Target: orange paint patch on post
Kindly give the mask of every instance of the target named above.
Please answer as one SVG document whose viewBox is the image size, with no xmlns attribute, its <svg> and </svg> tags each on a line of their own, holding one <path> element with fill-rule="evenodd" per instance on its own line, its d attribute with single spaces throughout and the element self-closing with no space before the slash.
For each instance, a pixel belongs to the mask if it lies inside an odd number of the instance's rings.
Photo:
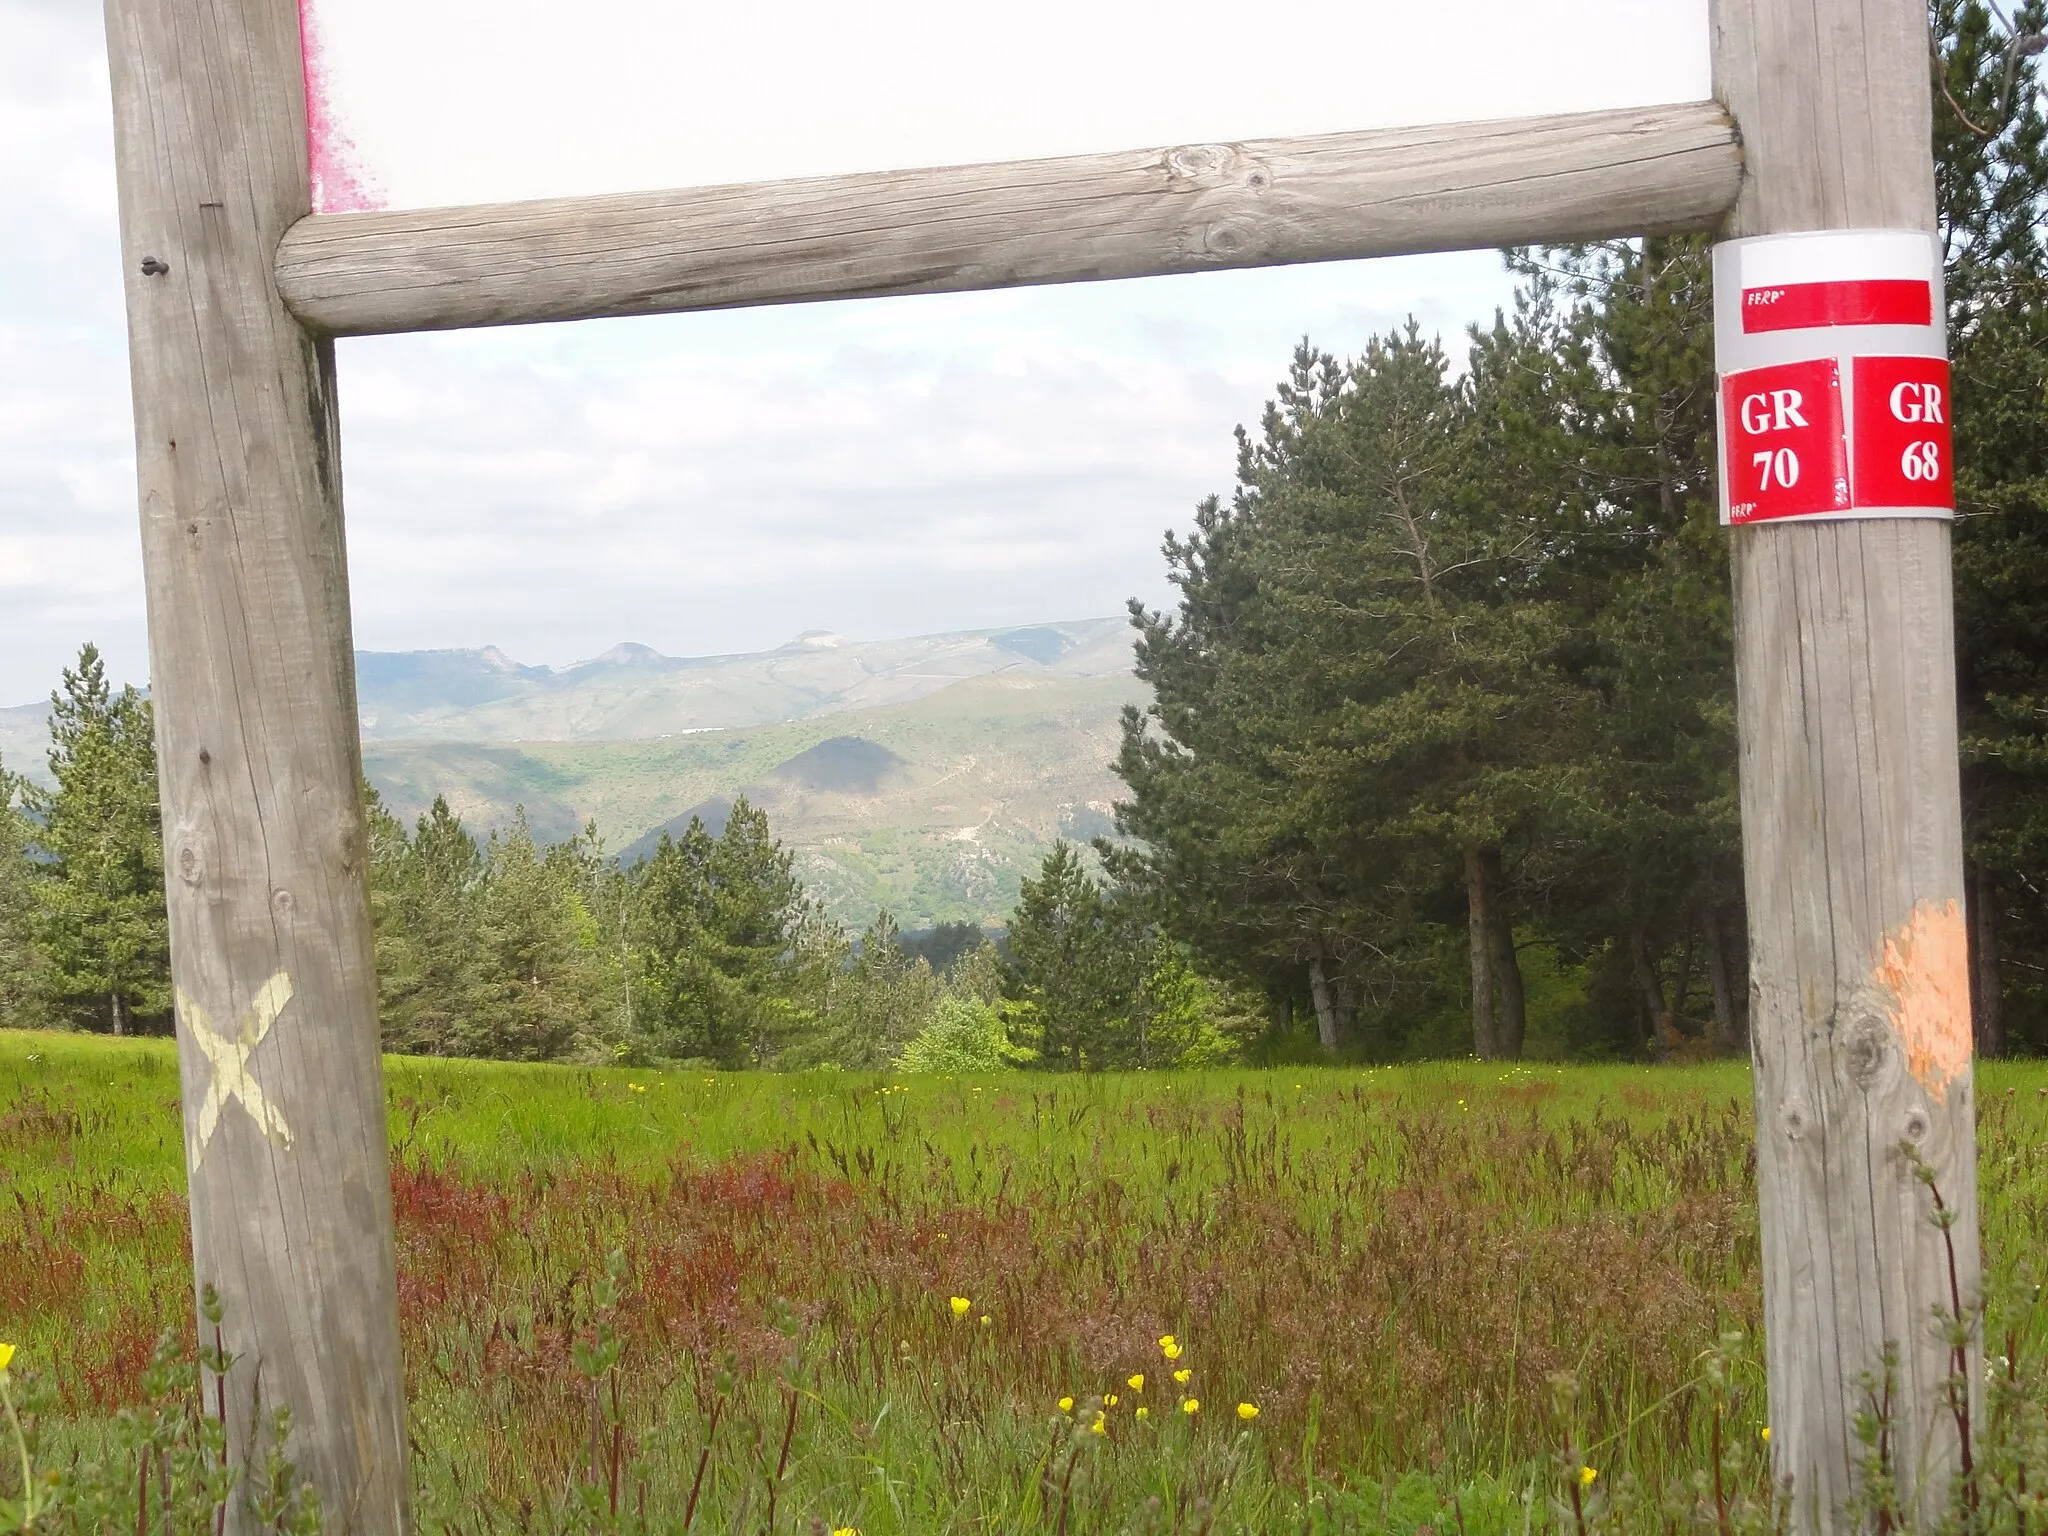
<svg viewBox="0 0 2048 1536">
<path fill-rule="evenodd" d="M 1958 901 L 1922 901 L 1907 921 L 1888 935 L 1873 980 L 1891 994 L 1890 1020 L 1911 1074 L 1938 1102 L 1944 1102 L 1948 1085 L 1968 1070 L 1972 1049 L 1967 930 Z"/>
</svg>

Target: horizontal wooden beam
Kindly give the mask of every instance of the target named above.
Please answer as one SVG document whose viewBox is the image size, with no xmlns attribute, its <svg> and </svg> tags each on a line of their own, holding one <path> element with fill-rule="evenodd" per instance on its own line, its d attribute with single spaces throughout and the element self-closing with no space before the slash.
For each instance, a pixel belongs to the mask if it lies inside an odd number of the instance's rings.
<svg viewBox="0 0 2048 1536">
<path fill-rule="evenodd" d="M 333 335 L 375 334 L 1091 280 L 1712 228 L 1734 206 L 1742 178 L 1739 139 L 1726 111 L 1712 102 L 1507 121 L 1443 125 L 648 193 L 427 210 L 306 216 L 285 233 L 276 258 L 279 292 L 307 327 Z"/>
</svg>

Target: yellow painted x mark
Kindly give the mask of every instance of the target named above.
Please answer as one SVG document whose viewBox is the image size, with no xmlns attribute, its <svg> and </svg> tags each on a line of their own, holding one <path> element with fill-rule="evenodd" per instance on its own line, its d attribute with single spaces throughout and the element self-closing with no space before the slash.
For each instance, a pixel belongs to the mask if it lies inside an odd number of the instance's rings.
<svg viewBox="0 0 2048 1536">
<path fill-rule="evenodd" d="M 217 1034 L 206 1011 L 180 990 L 177 995 L 177 1011 L 199 1049 L 212 1065 L 212 1079 L 191 1131 L 190 1164 L 195 1172 L 209 1145 L 229 1099 L 237 1099 L 268 1139 L 279 1148 L 290 1148 L 293 1135 L 280 1110 L 268 1100 L 249 1068 L 249 1059 L 291 999 L 294 991 L 287 973 L 280 971 L 264 984 L 243 1013 L 232 1036 Z"/>
</svg>

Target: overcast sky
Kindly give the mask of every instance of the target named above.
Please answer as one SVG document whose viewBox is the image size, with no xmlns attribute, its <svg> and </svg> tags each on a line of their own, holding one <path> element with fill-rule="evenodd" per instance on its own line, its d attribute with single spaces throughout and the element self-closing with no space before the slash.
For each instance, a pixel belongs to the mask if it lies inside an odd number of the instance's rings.
<svg viewBox="0 0 2048 1536">
<path fill-rule="evenodd" d="M 1472 255 L 341 343 L 340 358 L 355 639 L 365 649 L 498 645 L 526 662 L 568 663 L 630 638 L 675 655 L 762 649 L 812 627 L 874 637 L 1110 613 L 1131 595 L 1164 601 L 1159 539 L 1204 493 L 1229 489 L 1233 425 L 1255 417 L 1301 335 L 1343 354 L 1410 314 L 1450 339 L 1508 297 L 1496 256 Z M 913 0 L 706 7 L 648 0 L 317 0 L 321 76 L 363 194 L 400 207 L 1695 99 L 1708 94 L 1705 0 L 1481 0 L 1451 8 L 1359 0 L 1267 0 L 1259 6 L 1042 0 L 1026 9 Z M 91 0 L 0 1 L 0 705 L 44 695 L 83 640 L 98 640 L 120 679 L 147 677 L 103 38 Z"/>
</svg>

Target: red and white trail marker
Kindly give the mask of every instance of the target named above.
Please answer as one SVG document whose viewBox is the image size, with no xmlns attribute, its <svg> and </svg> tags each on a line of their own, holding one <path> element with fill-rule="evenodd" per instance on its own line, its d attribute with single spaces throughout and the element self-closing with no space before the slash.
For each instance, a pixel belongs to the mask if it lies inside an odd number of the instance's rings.
<svg viewBox="0 0 2048 1536">
<path fill-rule="evenodd" d="M 1952 445 L 1940 249 L 1924 231 L 1854 230 L 1772 236 L 1728 242 L 1716 248 L 1714 277 L 1719 394 L 1722 521 L 1735 524 L 1790 518 L 1953 516 Z"/>
</svg>

